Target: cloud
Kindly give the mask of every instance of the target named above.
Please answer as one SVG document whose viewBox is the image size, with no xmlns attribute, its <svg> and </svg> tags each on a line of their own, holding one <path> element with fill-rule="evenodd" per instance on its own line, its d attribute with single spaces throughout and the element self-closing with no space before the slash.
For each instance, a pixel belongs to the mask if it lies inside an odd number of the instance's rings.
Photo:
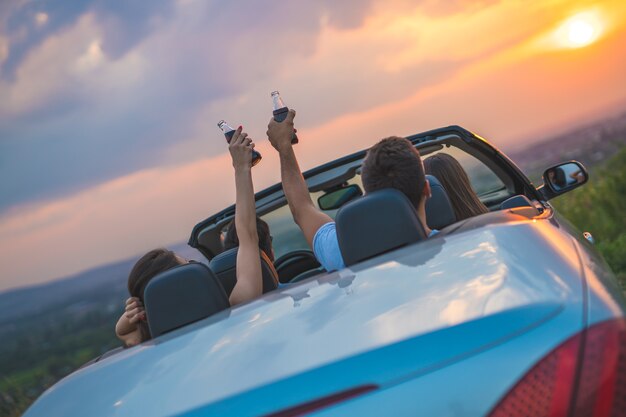
<svg viewBox="0 0 626 417">
<path fill-rule="evenodd" d="M 371 144 L 382 135 L 413 133 L 446 124 L 460 123 L 503 141 L 567 120 L 603 103 L 607 96 L 619 101 L 620 89 L 610 89 L 608 80 L 620 80 L 624 57 L 608 50 L 586 59 L 593 51 L 578 51 L 579 61 L 551 57 L 526 45 L 529 38 L 548 29 L 573 10 L 588 2 L 557 1 L 549 11 L 540 4 L 513 2 L 381 1 L 208 2 L 193 0 L 157 3 L 147 12 L 135 0 L 121 5 L 100 0 L 82 0 L 75 2 L 0 2 L 0 153 L 0 216 L 7 216 L 66 200 L 84 206 L 99 204 L 93 190 L 140 173 L 167 171 L 174 178 L 177 171 L 225 153 L 224 140 L 214 124 L 220 119 L 245 126 L 262 148 L 266 124 L 270 116 L 269 92 L 278 88 L 288 104 L 298 110 L 297 122 L 304 139 L 298 148 L 304 166 L 313 166 Z M 41 216 L 58 225 L 68 224 L 75 212 L 70 204 L 53 211 L 70 217 Z M 135 201 L 109 210 L 120 217 Z M 48 244 L 63 235 L 61 226 L 55 239 L 50 231 Z M 38 222 L 23 220 L 34 232 Z M 123 192 L 116 201 L 133 200 Z M 98 214 L 103 223 L 117 220 Z M 157 185 L 163 178 L 157 174 L 152 179 Z M 145 188 L 162 189 L 146 182 Z M 275 170 L 266 177 L 277 179 Z"/>
<path fill-rule="evenodd" d="M 302 126 L 317 126 L 345 113 L 360 112 L 402 99 L 441 84 L 473 63 L 519 40 L 534 28 L 509 28 L 497 13 L 517 13 L 516 6 L 506 4 L 467 11 L 464 1 L 434 19 L 423 13 L 432 6 L 429 2 L 379 1 L 258 3 L 240 2 L 217 3 L 185 0 L 144 15 L 134 2 L 113 8 L 108 2 L 80 2 L 74 5 L 40 3 L 17 10 L 31 23 L 43 9 L 49 17 L 40 40 L 36 32 L 27 31 L 25 40 L 9 49 L 27 49 L 10 79 L 0 80 L 0 95 L 10 98 L 0 102 L 0 172 L 3 176 L 0 192 L 10 197 L 0 202 L 0 212 L 15 204 L 69 194 L 131 172 L 157 166 L 182 164 L 225 151 L 214 123 L 223 117 L 235 124 L 242 123 L 262 140 L 269 113 L 269 91 L 280 89 L 289 105 L 298 108 Z M 12 18 L 9 33 L 17 33 L 23 26 L 20 19 Z M 469 42 L 465 48 L 454 48 L 461 36 Z"/>
<path fill-rule="evenodd" d="M 48 20 L 48 16 L 49 17 L 47 13 L 40 12 L 35 15 L 35 21 L 38 26 L 42 26 L 46 24 Z"/>
<path fill-rule="evenodd" d="M 12 79 L 16 71 L 32 50 L 36 48 L 49 37 L 58 35 L 75 25 L 77 21 L 87 14 L 93 14 L 103 29 L 103 45 L 108 56 L 115 59 L 123 55 L 156 28 L 159 20 L 167 17 L 173 11 L 173 2 L 166 0 L 151 1 L 148 8 L 141 0 L 129 0 L 114 3 L 104 0 L 75 0 L 71 2 L 48 0 L 34 2 L 30 1 L 8 2 L 1 11 L 4 18 L 0 20 L 0 31 L 11 40 L 12 52 L 8 60 L 3 66 L 1 75 L 6 79 Z"/>
<path fill-rule="evenodd" d="M 0 289 L 12 286 L 42 282 L 56 276 L 64 276 L 92 266 L 143 252 L 155 247 L 181 242 L 187 238 L 193 225 L 207 214 L 207 207 L 224 206 L 233 198 L 234 185 L 225 188 L 223 170 L 233 171 L 223 156 L 211 160 L 207 159 L 178 168 L 144 170 L 113 180 L 66 198 L 57 199 L 43 204 L 23 206 L 0 217 L 0 262 L 4 263 Z M 212 194 L 208 191 L 222 188 L 221 192 Z"/>
<path fill-rule="evenodd" d="M 11 197 L 0 202 L 0 211 L 13 204 L 69 193 L 133 171 L 164 164 L 178 164 L 203 157 L 191 149 L 206 141 L 207 124 L 197 130 L 199 118 L 211 107 L 210 135 L 214 137 L 214 123 L 224 112 L 212 104 L 238 99 L 257 85 L 278 84 L 267 81 L 281 76 L 281 69 L 294 59 L 308 57 L 315 51 L 317 37 L 323 20 L 333 27 L 351 28 L 360 23 L 368 10 L 369 2 L 351 2 L 353 13 L 346 13 L 347 2 L 336 14 L 332 2 L 247 3 L 233 2 L 229 5 L 191 1 L 178 3 L 175 9 L 144 15 L 132 4 L 109 10 L 108 2 L 81 2 L 72 6 L 43 3 L 19 8 L 4 26 L 13 37 L 9 59 L 2 71 L 12 74 L 0 82 L 0 94 L 8 99 L 0 102 L 0 151 L 3 162 L 0 172 L 8 179 L 0 182 L 0 192 Z M 50 17 L 38 33 L 28 28 L 42 9 Z M 224 152 L 222 141 L 209 145 L 208 154 Z M 21 31 L 25 34 L 17 42 L 15 34 Z M 279 28 L 273 30 L 273 22 L 281 22 Z"/>
<path fill-rule="evenodd" d="M 449 0 L 445 1 L 431 0 L 426 0 L 420 3 L 420 9 L 426 14 L 432 17 L 438 17 L 486 9 L 500 2 L 499 0 Z"/>
</svg>

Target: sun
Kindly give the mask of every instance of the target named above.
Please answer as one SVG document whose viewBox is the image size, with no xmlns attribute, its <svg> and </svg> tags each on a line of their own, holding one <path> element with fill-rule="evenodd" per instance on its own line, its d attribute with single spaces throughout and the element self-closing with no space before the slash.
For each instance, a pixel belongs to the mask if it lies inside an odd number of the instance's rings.
<svg viewBox="0 0 626 417">
<path fill-rule="evenodd" d="M 570 48 L 581 48 L 589 45 L 598 40 L 603 30 L 603 23 L 601 18 L 598 13 L 592 12 L 582 12 L 570 17 L 558 27 L 555 34 L 556 41 L 561 47 Z"/>
<path fill-rule="evenodd" d="M 568 23 L 567 36 L 569 44 L 575 47 L 580 47 L 585 46 L 590 44 L 594 41 L 595 35 L 595 31 L 591 23 L 587 21 L 583 20 L 575 20 Z"/>
</svg>

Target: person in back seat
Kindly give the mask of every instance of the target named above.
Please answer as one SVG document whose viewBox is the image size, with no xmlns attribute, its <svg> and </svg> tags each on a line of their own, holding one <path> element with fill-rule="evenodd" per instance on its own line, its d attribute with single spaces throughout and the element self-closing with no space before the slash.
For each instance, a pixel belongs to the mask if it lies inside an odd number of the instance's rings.
<svg viewBox="0 0 626 417">
<path fill-rule="evenodd" d="M 255 145 L 239 125 L 228 144 L 235 172 L 236 199 L 235 210 L 235 224 L 239 247 L 236 265 L 236 273 L 237 281 L 229 297 L 231 305 L 237 304 L 251 300 L 261 295 L 263 291 L 261 262 L 259 255 L 259 235 L 257 227 L 257 221 L 254 192 L 251 172 L 252 164 L 252 152 Z"/>
<path fill-rule="evenodd" d="M 256 216 L 256 225 L 258 233 L 259 244 L 259 248 L 264 251 L 264 252 L 273 263 L 275 259 L 272 243 L 272 238 L 268 224 L 258 216 Z M 239 241 L 236 227 L 236 223 L 233 219 L 228 225 L 226 229 L 226 233 L 224 238 L 223 245 L 224 250 L 228 250 L 239 246 Z"/>
<path fill-rule="evenodd" d="M 334 221 L 313 204 L 305 181 L 301 173 L 291 142 L 294 131 L 295 110 L 290 110 L 286 119 L 282 122 L 276 122 L 272 117 L 268 125 L 267 135 L 272 145 L 279 153 L 281 164 L 281 176 L 283 188 L 291 211 L 295 221 L 299 226 L 321 265 L 328 271 L 343 269 L 345 264 L 340 251 Z M 399 137 L 390 137 L 380 141 L 369 150 L 363 163 L 361 170 L 363 185 L 366 193 L 386 188 L 394 188 L 405 194 L 414 207 L 428 237 L 434 235 L 438 231 L 429 229 L 426 222 L 425 204 L 431 193 L 430 186 L 425 177 L 424 168 L 418 151 L 407 139 Z"/>
<path fill-rule="evenodd" d="M 259 254 L 259 236 L 257 232 L 257 222 L 251 170 L 253 142 L 242 130 L 241 125 L 235 132 L 230 142 L 229 147 L 235 173 L 236 197 L 235 222 L 239 248 L 236 267 L 237 281 L 229 297 L 231 306 L 251 300 L 262 294 L 262 275 Z M 133 346 L 151 338 L 146 321 L 146 316 L 143 304 L 143 294 L 148 282 L 157 275 L 172 268 L 190 262 L 166 249 L 154 249 L 140 258 L 132 269 L 128 279 L 128 288 L 131 296 L 126 302 L 125 311 L 117 322 L 115 330 L 117 336 L 127 346 Z"/>
<path fill-rule="evenodd" d="M 424 165 L 426 174 L 432 175 L 440 181 L 446 191 L 452 205 L 457 221 L 463 220 L 478 215 L 489 212 L 488 208 L 481 202 L 473 189 L 467 174 L 459 162 L 453 157 L 444 153 L 440 153 L 424 158 Z"/>
<path fill-rule="evenodd" d="M 188 261 L 180 256 L 169 250 L 162 248 L 150 250 L 136 262 L 131 271 L 128 278 L 128 290 L 131 297 L 126 300 L 125 311 L 119 319 L 116 325 L 115 330 L 116 336 L 128 347 L 136 345 L 151 338 L 146 319 L 145 310 L 143 304 L 143 296 L 145 288 L 150 280 L 157 275 L 174 267 L 188 263 Z"/>
</svg>

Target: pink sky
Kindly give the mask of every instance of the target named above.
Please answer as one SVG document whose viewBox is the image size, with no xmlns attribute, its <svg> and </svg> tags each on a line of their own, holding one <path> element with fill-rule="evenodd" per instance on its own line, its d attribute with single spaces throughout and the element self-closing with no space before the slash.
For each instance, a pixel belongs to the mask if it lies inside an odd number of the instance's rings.
<svg viewBox="0 0 626 417">
<path fill-rule="evenodd" d="M 331 3 L 309 10 L 292 5 L 277 16 L 228 9 L 247 23 L 239 26 L 206 24 L 206 16 L 216 13 L 201 1 L 181 0 L 161 15 L 152 16 L 142 33 L 120 31 L 128 37 L 111 41 L 110 11 L 88 9 L 76 11 L 76 18 L 47 33 L 57 17 L 53 11 L 34 9 L 21 17 L 32 20 L 23 32 L 0 24 L 0 136 L 2 154 L 3 190 L 21 190 L 23 197 L 9 191 L 0 216 L 0 289 L 39 283 L 187 239 L 194 224 L 233 202 L 234 182 L 225 144 L 214 123 L 221 118 L 243 126 L 256 140 L 265 159 L 253 171 L 257 191 L 280 180 L 278 160 L 264 137 L 270 113 L 269 91 L 280 89 L 286 102 L 298 111 L 296 122 L 301 140 L 297 148 L 303 170 L 369 146 L 385 135 L 406 135 L 455 123 L 481 134 L 505 150 L 521 148 L 550 134 L 626 107 L 626 5 L 616 1 L 447 2 L 445 8 L 434 1 L 374 1 L 355 4 L 354 10 Z M 563 25 L 572 15 L 589 24 L 590 45 L 581 46 L 566 33 Z M 0 11 L 8 16 L 16 11 L 7 8 Z M 55 161 L 43 171 L 40 163 Z M 26 174 L 35 173 L 32 184 Z"/>
</svg>

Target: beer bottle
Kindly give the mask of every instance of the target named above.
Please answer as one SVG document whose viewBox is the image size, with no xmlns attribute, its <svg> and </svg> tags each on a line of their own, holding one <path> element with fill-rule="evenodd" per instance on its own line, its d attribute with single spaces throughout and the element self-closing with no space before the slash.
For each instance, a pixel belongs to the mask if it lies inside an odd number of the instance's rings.
<svg viewBox="0 0 626 417">
<path fill-rule="evenodd" d="M 285 106 L 282 100 L 278 91 L 272 91 L 271 95 L 273 102 L 273 114 L 275 122 L 281 122 L 286 119 L 289 110 L 287 106 Z M 299 141 L 297 136 L 294 132 L 291 143 L 296 145 Z"/>
<path fill-rule="evenodd" d="M 217 125 L 221 129 L 229 144 L 235 132 L 235 129 L 228 125 L 224 120 L 220 120 Z M 260 153 L 253 149 L 252 152 L 252 161 L 251 166 L 255 166 L 262 158 Z"/>
</svg>

